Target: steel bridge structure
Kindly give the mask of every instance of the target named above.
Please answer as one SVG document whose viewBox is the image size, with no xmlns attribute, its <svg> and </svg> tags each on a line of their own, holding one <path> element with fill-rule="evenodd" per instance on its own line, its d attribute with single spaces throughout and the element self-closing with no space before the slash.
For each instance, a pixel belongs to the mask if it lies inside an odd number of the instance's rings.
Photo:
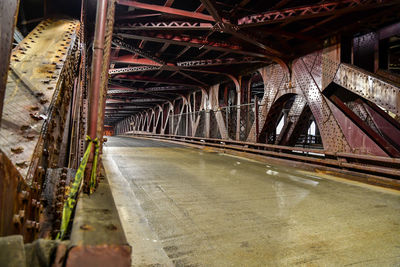
<svg viewBox="0 0 400 267">
<path fill-rule="evenodd" d="M 73 224 L 81 223 L 80 227 L 70 226 L 71 247 L 57 245 L 55 254 L 68 266 L 80 266 L 83 257 L 91 267 L 100 262 L 117 262 L 123 266 L 130 263 L 130 248 L 123 235 L 118 219 L 105 226 L 100 222 L 88 222 L 81 203 L 93 203 L 98 190 L 109 196 L 109 188 L 101 183 L 102 172 L 101 157 L 105 136 L 131 136 L 210 148 L 241 156 L 264 158 L 299 168 L 327 170 L 366 183 L 400 190 L 400 2 L 396 0 L 337 0 L 317 1 L 277 0 L 271 1 L 249 0 L 159 0 L 155 1 L 137 0 L 75 0 L 68 4 L 62 1 L 2 0 L 0 4 L 0 60 L 0 207 L 0 236 L 22 235 L 25 243 L 41 238 L 56 239 L 63 220 L 63 209 L 85 152 L 89 153 L 82 183 L 83 197 L 79 199 Z M 105 231 L 101 240 L 93 233 L 81 234 L 90 223 Z M 88 197 L 94 168 L 98 186 L 93 198 Z M 91 141 L 98 146 L 100 155 L 97 161 L 95 145 L 86 150 Z"/>
</svg>

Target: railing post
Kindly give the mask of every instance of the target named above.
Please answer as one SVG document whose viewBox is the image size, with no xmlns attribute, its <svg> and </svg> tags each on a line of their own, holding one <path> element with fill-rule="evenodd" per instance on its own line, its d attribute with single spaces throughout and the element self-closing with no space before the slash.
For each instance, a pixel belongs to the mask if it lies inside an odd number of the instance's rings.
<svg viewBox="0 0 400 267">
<path fill-rule="evenodd" d="M 256 95 L 254 99 L 255 103 L 255 126 L 256 140 L 257 144 L 259 141 L 259 111 L 258 98 Z"/>
</svg>

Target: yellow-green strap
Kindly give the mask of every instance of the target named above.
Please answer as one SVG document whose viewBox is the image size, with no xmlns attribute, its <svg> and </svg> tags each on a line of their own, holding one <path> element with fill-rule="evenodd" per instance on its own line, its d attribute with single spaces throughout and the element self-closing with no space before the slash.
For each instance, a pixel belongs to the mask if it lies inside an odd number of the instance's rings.
<svg viewBox="0 0 400 267">
<path fill-rule="evenodd" d="M 96 187 L 96 182 L 97 164 L 99 151 L 100 145 L 97 138 L 94 140 L 95 146 L 95 151 L 93 165 L 91 174 L 90 187 L 90 193 L 91 195 L 94 191 Z"/>
<path fill-rule="evenodd" d="M 59 234 L 57 235 L 57 239 L 63 239 L 68 227 L 71 215 L 76 203 L 76 199 L 83 179 L 82 179 L 84 175 L 84 171 L 86 167 L 90 153 L 93 141 L 87 136 L 86 140 L 90 140 L 88 146 L 85 152 L 81 163 L 78 169 L 73 182 L 71 186 L 67 200 L 64 203 L 61 225 Z"/>
</svg>

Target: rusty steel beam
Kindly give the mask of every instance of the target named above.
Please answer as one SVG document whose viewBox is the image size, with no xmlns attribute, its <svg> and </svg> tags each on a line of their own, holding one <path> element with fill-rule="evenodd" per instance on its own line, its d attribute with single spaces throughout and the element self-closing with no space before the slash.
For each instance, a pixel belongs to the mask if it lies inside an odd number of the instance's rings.
<svg viewBox="0 0 400 267">
<path fill-rule="evenodd" d="M 151 71 L 160 69 L 160 67 L 154 66 L 137 66 L 135 67 L 131 67 L 119 68 L 109 69 L 108 73 L 110 74 L 114 74 L 127 73 L 138 72 Z"/>
<path fill-rule="evenodd" d="M 137 14 L 133 15 L 133 14 L 126 13 L 123 15 L 119 15 L 114 19 L 119 20 L 123 20 L 130 19 L 132 20 L 140 18 L 145 18 L 161 16 L 163 14 L 161 13 L 142 14 Z"/>
<path fill-rule="evenodd" d="M 188 30 L 213 30 L 213 24 L 209 23 L 195 22 L 189 22 L 173 21 L 171 22 L 139 22 L 120 24 L 115 27 L 115 30 L 120 31 L 118 30 L 123 30 L 127 31 L 132 30 Z"/>
<path fill-rule="evenodd" d="M 30 237 L 24 222 L 27 221 L 26 220 L 31 208 L 31 202 L 27 200 L 31 197 L 29 196 L 30 192 L 29 187 L 8 157 L 0 149 L 0 225 L 0 236 L 3 236 L 17 234 L 24 234 L 25 241 L 31 240 L 36 231 L 37 230 L 33 230 Z"/>
<path fill-rule="evenodd" d="M 113 57 L 111 58 L 111 62 L 118 63 L 122 63 L 140 65 L 161 66 L 163 65 L 147 58 L 134 58 L 134 56 L 132 55 L 123 55 L 125 56 Z"/>
<path fill-rule="evenodd" d="M 71 20 L 44 20 L 13 50 L 11 58 L 4 109 L 7 114 L 3 116 L 3 125 L 0 130 L 0 144 L 14 164 L 21 162 L 19 170 L 24 178 L 33 179 L 34 174 L 30 170 L 35 169 L 32 162 L 41 156 L 41 149 L 46 141 L 41 139 L 50 131 L 54 130 L 54 135 L 58 133 L 50 123 L 51 119 L 55 120 L 64 115 L 64 111 L 54 115 L 54 109 L 60 108 L 60 105 L 69 106 L 70 95 L 74 84 L 70 79 L 74 74 L 74 67 L 78 65 L 76 61 L 78 39 L 79 23 Z M 11 147 L 23 147 L 25 153 L 9 153 Z M 66 91 L 68 87 L 68 92 L 61 101 L 56 102 L 59 93 Z M 69 77 L 61 89 L 62 81 Z M 20 99 L 24 99 L 24 105 L 20 105 Z M 49 49 L 55 49 L 53 53 L 49 53 Z M 71 67 L 67 64 L 77 64 Z M 69 38 L 66 42 L 65 35 Z M 53 134 L 49 134 L 48 139 Z"/>
<path fill-rule="evenodd" d="M 149 105 L 143 105 L 143 104 L 139 106 L 137 105 L 110 105 L 106 107 L 107 112 L 108 111 L 119 110 L 128 110 L 132 109 L 133 110 L 141 108 L 149 108 Z"/>
<path fill-rule="evenodd" d="M 384 3 L 391 4 L 397 1 L 371 0 L 334 0 L 336 1 L 324 2 L 311 5 L 285 9 L 276 11 L 269 11 L 262 13 L 244 17 L 238 20 L 237 24 L 242 28 L 245 27 L 251 27 L 291 20 L 289 21 L 325 16 L 340 13 L 351 12 L 358 9 L 364 9 L 377 7 Z"/>
<path fill-rule="evenodd" d="M 107 110 L 105 114 L 108 115 L 117 114 L 121 114 L 132 113 L 132 111 L 137 111 L 139 109 L 148 108 L 146 107 L 135 107 L 137 108 L 123 109 L 115 109 Z"/>
<path fill-rule="evenodd" d="M 65 148 L 59 143 L 67 143 L 65 137 L 69 131 L 68 115 L 71 109 L 72 95 L 79 62 L 79 38 L 80 22 L 73 20 L 61 20 L 49 19 L 42 22 L 18 44 L 12 53 L 4 108 L 3 124 L 0 130 L 0 146 L 3 150 L 1 154 L 0 165 L 6 164 L 6 171 L 0 166 L 0 180 L 8 183 L 0 183 L 0 198 L 6 197 L 6 203 L 1 199 L 0 213 L 5 213 L 11 211 L 7 206 L 14 205 L 13 215 L 6 219 L 2 217 L 1 225 L 4 219 L 13 224 L 7 226 L 10 234 L 22 234 L 26 242 L 31 241 L 39 236 L 40 225 L 43 219 L 43 207 L 40 202 L 46 172 L 51 168 L 57 168 L 60 164 L 64 164 Z M 18 198 L 12 200 L 7 197 L 14 195 Z M 14 210 L 21 204 L 20 208 Z"/>
<path fill-rule="evenodd" d="M 135 99 L 123 100 L 111 99 L 107 98 L 106 103 L 116 103 L 120 104 L 127 103 L 135 103 L 152 102 L 156 102 L 161 101 L 165 102 L 165 99 L 153 98 L 139 98 Z"/>
<path fill-rule="evenodd" d="M 217 74 L 226 75 L 226 73 L 221 73 L 204 69 L 193 68 L 191 69 L 186 67 L 201 67 L 216 66 L 236 64 L 266 63 L 270 63 L 267 61 L 251 57 L 235 58 L 214 59 L 210 59 L 187 61 L 177 62 L 176 64 L 172 63 L 168 63 L 165 65 L 160 65 L 159 63 L 146 59 L 136 59 L 129 55 L 125 56 L 113 59 L 116 61 L 122 63 L 142 65 L 147 65 L 145 66 L 140 66 L 110 69 L 108 74 L 117 74 L 135 72 L 140 72 L 158 70 L 173 70 L 181 72 L 182 71 L 198 72 L 202 73 Z"/>
<path fill-rule="evenodd" d="M 136 54 L 141 55 L 141 56 L 158 63 L 164 65 L 165 63 L 164 61 L 157 57 L 139 48 L 134 47 L 131 45 L 118 38 L 113 38 L 112 41 L 113 44 L 123 49 Z M 147 40 L 144 38 L 140 38 L 140 40 Z"/>
<path fill-rule="evenodd" d="M 244 64 L 253 63 L 269 63 L 269 61 L 258 59 L 251 57 L 244 57 L 242 58 L 232 58 L 212 59 L 207 59 L 197 60 L 185 61 L 177 62 L 176 65 L 180 67 L 194 67 L 213 66 L 226 65 L 237 64 L 241 64 L 246 63 Z"/>
<path fill-rule="evenodd" d="M 120 94 L 133 93 L 138 92 L 137 90 L 125 89 L 121 90 L 115 89 L 111 89 L 107 91 L 108 96 L 109 95 Z"/>
<path fill-rule="evenodd" d="M 0 3 L 0 59 L 2 63 L 0 65 L 0 126 L 1 122 L 3 107 L 3 103 L 5 95 L 6 85 L 11 52 L 14 33 L 15 26 L 17 21 L 17 17 L 19 4 L 19 0 L 2 0 Z"/>
<path fill-rule="evenodd" d="M 167 79 L 163 79 L 150 77 L 137 75 L 131 75 L 119 74 L 112 78 L 116 80 L 131 81 L 143 82 L 147 81 L 153 83 L 167 84 L 174 85 L 186 86 L 191 87 L 196 87 L 194 88 L 201 86 L 198 84 L 192 84 L 173 80 Z"/>
<path fill-rule="evenodd" d="M 377 144 L 378 144 L 381 149 L 385 151 L 389 156 L 394 157 L 400 157 L 400 152 L 376 132 L 374 131 L 362 120 L 348 107 L 336 96 L 332 95 L 330 98 L 334 104 L 352 120 L 357 126 L 361 128 L 363 132 L 371 138 Z"/>
<path fill-rule="evenodd" d="M 108 92 L 111 93 L 116 93 L 135 92 L 143 92 L 147 91 L 156 92 L 169 91 L 184 90 L 188 90 L 188 87 L 180 86 L 172 86 L 154 87 L 134 88 L 122 85 L 123 84 L 114 83 L 110 82 L 110 84 Z"/>
<path fill-rule="evenodd" d="M 178 9 L 172 8 L 166 6 L 162 6 L 151 4 L 142 3 L 137 1 L 118 0 L 118 4 L 123 5 L 134 7 L 138 9 L 142 9 L 147 10 L 162 12 L 162 13 L 181 16 L 190 18 L 195 19 L 214 22 L 214 20 L 212 16 L 197 12 L 192 12 Z"/>
<path fill-rule="evenodd" d="M 201 13 L 201 12 L 205 10 L 205 7 L 202 2 L 196 9 L 195 12 Z"/>
<path fill-rule="evenodd" d="M 265 58 L 269 58 L 271 57 L 261 52 L 257 52 L 242 50 L 241 46 L 227 43 L 209 41 L 209 40 L 202 38 L 197 38 L 185 36 L 180 36 L 164 34 L 148 34 L 142 33 L 141 35 L 121 33 L 116 33 L 116 36 L 118 36 L 129 39 L 146 40 L 154 42 L 165 43 L 180 45 L 185 46 L 196 47 L 202 49 L 214 50 L 219 51 L 251 56 Z"/>
<path fill-rule="evenodd" d="M 335 76 L 334 81 L 335 83 L 372 102 L 394 113 L 398 116 L 400 116 L 400 109 L 399 105 L 400 101 L 400 89 L 392 83 L 374 74 L 352 65 L 341 63 Z"/>
<path fill-rule="evenodd" d="M 165 7 L 169 7 L 172 6 L 172 5 L 174 1 L 175 0 L 166 0 L 165 4 L 164 5 Z"/>
</svg>

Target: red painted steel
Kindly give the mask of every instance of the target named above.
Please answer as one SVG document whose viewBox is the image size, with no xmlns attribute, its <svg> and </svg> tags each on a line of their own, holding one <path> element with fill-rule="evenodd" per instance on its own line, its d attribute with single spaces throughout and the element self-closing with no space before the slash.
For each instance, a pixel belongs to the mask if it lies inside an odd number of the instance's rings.
<svg viewBox="0 0 400 267">
<path fill-rule="evenodd" d="M 120 5 L 124 5 L 134 7 L 139 9 L 143 9 L 148 10 L 157 11 L 168 14 L 177 15 L 190 18 L 197 19 L 214 22 L 215 21 L 212 16 L 207 15 L 202 13 L 186 11 L 184 10 L 171 8 L 169 7 L 150 4 L 148 4 L 136 1 L 130 1 L 120 0 L 118 2 Z"/>
<path fill-rule="evenodd" d="M 251 26 L 257 26 L 261 24 L 265 24 L 274 23 L 290 19 L 299 19 L 322 16 L 326 16 L 331 14 L 348 12 L 352 11 L 356 8 L 368 8 L 366 7 L 372 8 L 377 4 L 381 4 L 384 2 L 389 2 L 391 1 L 375 0 L 342 0 L 338 1 L 326 2 L 304 6 L 292 8 L 285 9 L 276 11 L 270 11 L 263 13 L 244 17 L 238 20 L 238 25 Z"/>
<path fill-rule="evenodd" d="M 90 93 L 90 101 L 89 103 L 90 107 L 89 130 L 89 136 L 94 140 L 97 136 L 96 137 L 97 123 L 97 118 L 99 103 L 98 98 L 99 100 L 101 81 L 101 74 L 103 62 L 102 63 L 104 46 L 105 28 L 106 22 L 107 4 L 107 0 L 99 0 L 97 3 L 97 9 L 94 47 L 92 63 L 92 69 Z"/>
</svg>

